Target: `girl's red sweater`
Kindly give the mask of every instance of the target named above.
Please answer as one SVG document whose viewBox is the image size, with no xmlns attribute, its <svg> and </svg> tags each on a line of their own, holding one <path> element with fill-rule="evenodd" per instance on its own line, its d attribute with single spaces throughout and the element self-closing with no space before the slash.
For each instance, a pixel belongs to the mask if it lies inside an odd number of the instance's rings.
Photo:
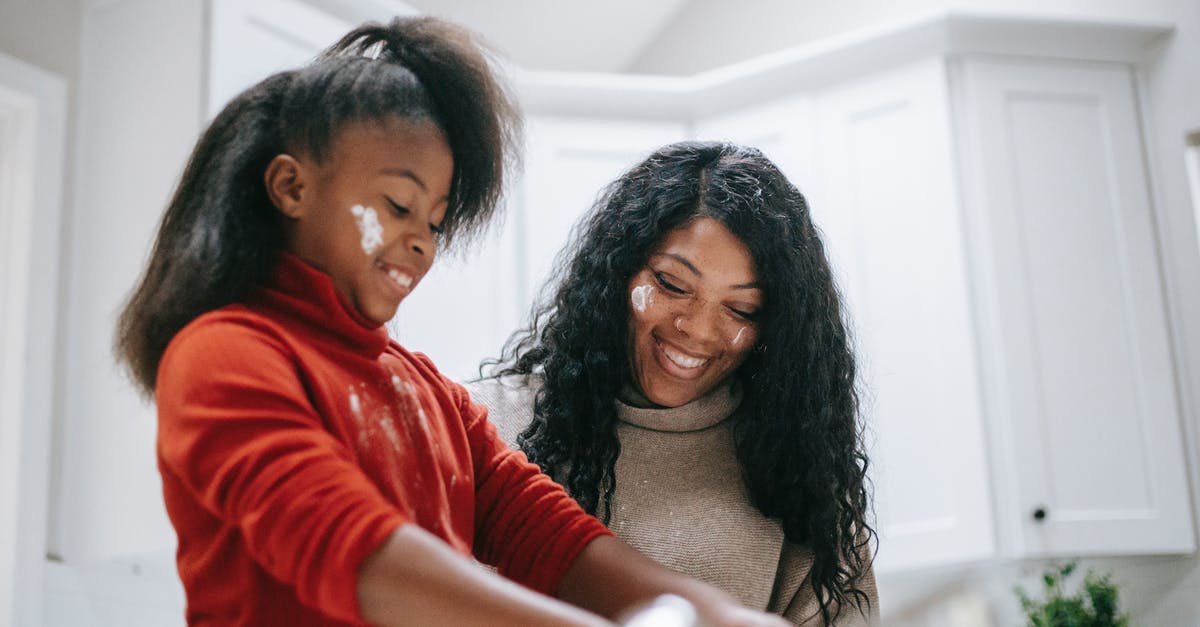
<svg viewBox="0 0 1200 627">
<path fill-rule="evenodd" d="M 428 358 L 390 341 L 384 328 L 371 326 L 337 292 L 328 276 L 285 254 L 269 287 L 257 291 L 245 304 L 232 305 L 197 318 L 173 339 L 160 362 L 156 390 L 158 413 L 157 453 L 167 511 L 178 535 L 177 566 L 186 592 L 188 624 L 297 625 L 361 624 L 356 593 L 357 571 L 362 561 L 401 524 L 418 524 L 460 552 L 496 566 L 500 572 L 536 590 L 552 594 L 567 567 L 589 541 L 608 532 L 522 454 L 509 449 L 462 387 L 441 376 Z"/>
</svg>

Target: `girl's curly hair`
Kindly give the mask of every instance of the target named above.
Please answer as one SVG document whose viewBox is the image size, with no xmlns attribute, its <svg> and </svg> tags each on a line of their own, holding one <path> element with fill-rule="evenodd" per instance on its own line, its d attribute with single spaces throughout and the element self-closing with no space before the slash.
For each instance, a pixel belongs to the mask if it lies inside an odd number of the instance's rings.
<svg viewBox="0 0 1200 627">
<path fill-rule="evenodd" d="M 861 609 L 869 600 L 860 583 L 869 566 L 874 531 L 869 523 L 868 466 L 859 418 L 854 357 L 840 299 L 821 240 L 802 194 L 761 151 L 728 143 L 684 142 L 662 147 L 608 186 L 575 231 L 572 244 L 560 253 L 557 274 L 531 315 L 531 323 L 508 340 L 499 359 L 490 362 L 492 375 L 535 374 L 545 380 L 535 400 L 533 421 L 517 440 L 530 459 L 563 485 L 588 512 L 607 518 L 616 481 L 615 464 L 619 454 L 614 400 L 623 384 L 630 380 L 628 284 L 667 233 L 703 216 L 719 220 L 749 248 L 765 295 L 757 344 L 737 373 L 746 392 L 734 426 L 737 455 L 752 502 L 766 516 L 781 519 L 788 540 L 809 545 L 815 556 L 810 579 L 825 621 L 830 623 L 850 601 Z"/>
</svg>

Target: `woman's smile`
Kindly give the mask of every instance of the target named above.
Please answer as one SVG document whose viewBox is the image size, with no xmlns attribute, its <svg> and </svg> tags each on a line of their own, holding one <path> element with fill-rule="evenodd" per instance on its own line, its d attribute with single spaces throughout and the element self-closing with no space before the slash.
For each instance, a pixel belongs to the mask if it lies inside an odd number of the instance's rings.
<svg viewBox="0 0 1200 627">
<path fill-rule="evenodd" d="M 711 358 L 695 356 L 680 348 L 673 346 L 660 338 L 655 337 L 657 349 L 656 355 L 660 357 L 658 361 L 666 372 L 683 379 L 693 379 L 702 374 L 703 368 L 709 362 Z"/>
</svg>

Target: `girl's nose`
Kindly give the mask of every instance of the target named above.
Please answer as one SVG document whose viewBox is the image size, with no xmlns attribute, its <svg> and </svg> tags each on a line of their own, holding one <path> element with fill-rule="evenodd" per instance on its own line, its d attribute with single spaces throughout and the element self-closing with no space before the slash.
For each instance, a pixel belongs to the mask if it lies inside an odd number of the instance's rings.
<svg viewBox="0 0 1200 627">
<path fill-rule="evenodd" d="M 411 250 L 419 255 L 430 260 L 435 250 L 435 243 L 432 234 L 416 232 L 408 234 L 406 244 Z"/>
</svg>

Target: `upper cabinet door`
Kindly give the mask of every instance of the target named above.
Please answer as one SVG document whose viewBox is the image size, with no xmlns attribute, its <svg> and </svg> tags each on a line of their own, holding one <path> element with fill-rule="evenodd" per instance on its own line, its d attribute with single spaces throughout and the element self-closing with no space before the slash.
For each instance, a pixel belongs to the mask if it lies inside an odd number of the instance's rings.
<svg viewBox="0 0 1200 627">
<path fill-rule="evenodd" d="M 527 122 L 527 145 L 524 182 L 520 186 L 517 211 L 510 218 L 517 240 L 519 269 L 515 286 L 525 312 L 559 266 L 554 259 L 568 243 L 572 229 L 591 207 L 605 186 L 660 147 L 687 138 L 684 122 L 576 117 L 533 116 Z"/>
<path fill-rule="evenodd" d="M 969 171 L 965 185 L 984 354 L 989 408 L 993 418 L 999 503 L 1005 519 L 1006 547 L 1023 555 L 1058 555 L 1190 552 L 1194 546 L 1169 335 L 1132 78 L 1126 66 L 969 58 L 960 61 L 960 116 Z"/>
<path fill-rule="evenodd" d="M 811 94 L 800 94 L 755 106 L 697 120 L 693 127 L 695 139 L 703 141 L 728 141 L 756 148 L 775 164 L 806 197 L 814 192 L 817 180 L 816 164 L 818 156 L 815 146 L 815 114 Z M 820 220 L 819 208 L 814 208 L 814 219 Z"/>
<path fill-rule="evenodd" d="M 871 454 L 881 548 L 876 567 L 882 573 L 983 559 L 995 553 L 978 366 L 949 124 L 946 70 L 942 59 L 933 59 L 823 91 L 817 95 L 820 185 L 810 197 L 848 303 L 858 347 L 864 392 L 861 398 L 873 443 Z"/>
<path fill-rule="evenodd" d="M 352 25 L 301 0 L 212 0 L 210 17 L 211 39 L 209 46 L 210 60 L 207 90 L 208 116 L 213 117 L 238 93 L 275 72 L 296 68 L 310 61 L 325 48 L 339 40 Z"/>
</svg>

